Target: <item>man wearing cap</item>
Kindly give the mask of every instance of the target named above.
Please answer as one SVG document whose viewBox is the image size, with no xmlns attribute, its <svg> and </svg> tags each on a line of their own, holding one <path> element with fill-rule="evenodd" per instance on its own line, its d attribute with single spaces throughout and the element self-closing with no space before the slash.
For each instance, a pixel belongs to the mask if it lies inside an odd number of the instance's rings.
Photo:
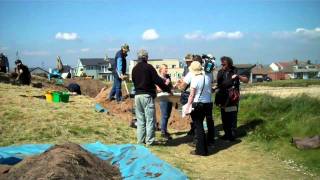
<svg viewBox="0 0 320 180">
<path fill-rule="evenodd" d="M 112 100 L 116 95 L 116 101 L 119 102 L 122 100 L 122 95 L 121 86 L 122 80 L 126 79 L 127 78 L 126 71 L 126 57 L 128 52 L 130 51 L 129 48 L 128 44 L 124 44 L 121 48 L 116 54 L 114 63 L 110 64 L 112 65 L 112 71 L 114 80 L 112 89 L 109 95 L 109 100 Z"/>
<path fill-rule="evenodd" d="M 186 64 L 186 66 L 184 66 L 183 76 L 182 74 L 183 78 L 184 77 L 188 74 L 189 70 L 190 69 L 188 69 L 190 65 L 192 62 L 192 56 L 194 55 L 190 54 L 187 54 L 184 59 Z"/>
<path fill-rule="evenodd" d="M 156 96 L 156 84 L 163 92 L 170 92 L 170 87 L 164 83 L 163 79 L 157 73 L 153 66 L 147 63 L 148 59 L 148 52 L 145 50 L 140 50 L 138 53 L 138 64 L 133 68 L 132 73 L 132 79 L 135 89 L 135 107 L 137 122 L 137 139 L 138 143 L 143 144 L 150 145 L 154 145 L 155 139 L 155 129 L 156 125 L 155 108 L 155 104 L 154 99 Z"/>
<path fill-rule="evenodd" d="M 25 85 L 30 85 L 31 81 L 31 75 L 29 70 L 28 67 L 23 64 L 22 65 L 21 59 L 20 61 L 19 59 L 15 61 L 16 66 L 15 70 L 18 75 L 16 79 L 20 84 Z"/>
</svg>

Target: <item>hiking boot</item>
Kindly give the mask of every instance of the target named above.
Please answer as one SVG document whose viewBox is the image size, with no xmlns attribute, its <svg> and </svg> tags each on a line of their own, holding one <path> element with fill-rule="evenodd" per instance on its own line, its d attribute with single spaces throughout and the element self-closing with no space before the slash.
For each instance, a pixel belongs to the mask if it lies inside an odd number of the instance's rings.
<svg viewBox="0 0 320 180">
<path fill-rule="evenodd" d="M 167 132 L 165 133 L 161 133 L 161 137 L 162 137 L 168 140 L 172 140 L 172 139 L 171 135 Z"/>
<path fill-rule="evenodd" d="M 107 102 L 110 102 L 116 99 L 113 97 L 106 99 Z"/>
<path fill-rule="evenodd" d="M 237 139 L 233 136 L 230 136 L 224 135 L 220 137 L 220 139 L 230 141 L 234 141 Z"/>
<path fill-rule="evenodd" d="M 137 121 L 138 120 L 134 119 L 130 122 L 130 127 L 133 128 L 137 128 L 137 124 L 136 126 Z"/>
<path fill-rule="evenodd" d="M 200 154 L 198 153 L 194 150 L 190 151 L 190 154 L 193 155 L 204 156 L 208 156 L 208 153 Z"/>
</svg>

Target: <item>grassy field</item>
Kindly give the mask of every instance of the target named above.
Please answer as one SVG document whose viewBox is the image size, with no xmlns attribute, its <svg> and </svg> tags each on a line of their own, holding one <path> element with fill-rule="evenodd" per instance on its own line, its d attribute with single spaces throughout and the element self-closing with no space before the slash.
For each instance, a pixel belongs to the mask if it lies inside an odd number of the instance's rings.
<svg viewBox="0 0 320 180">
<path fill-rule="evenodd" d="M 320 79 L 302 80 L 304 79 L 293 79 L 291 80 L 280 80 L 269 82 L 265 82 L 250 84 L 245 85 L 248 86 L 261 86 L 278 87 L 307 87 L 311 85 L 320 85 Z"/>
<path fill-rule="evenodd" d="M 266 150 L 273 152 L 284 159 L 288 158 L 311 169 L 315 172 L 320 172 L 320 149 L 314 150 L 299 150 L 297 149 L 289 143 L 292 137 L 308 137 L 320 134 L 320 113 L 319 109 L 320 105 L 320 100 L 304 95 L 297 97 L 285 98 L 285 99 L 264 95 L 245 95 L 241 102 L 241 109 L 239 115 L 240 124 L 251 124 L 257 127 L 248 138 L 249 140 L 263 145 Z"/>
<path fill-rule="evenodd" d="M 135 129 L 129 128 L 127 123 L 116 117 L 95 112 L 93 107 L 94 103 L 93 99 L 83 96 L 72 96 L 69 103 L 47 103 L 41 96 L 44 90 L 28 87 L 22 87 L 5 84 L 0 83 L 0 146 L 14 145 L 32 143 L 62 143 L 66 141 L 70 141 L 78 143 L 85 143 L 99 141 L 108 144 L 112 144 L 135 143 Z M 254 109 L 244 108 L 247 103 L 262 103 L 259 100 L 260 96 L 248 96 L 242 101 L 241 110 L 240 118 L 243 125 L 239 126 L 251 135 L 242 137 L 239 141 L 232 143 L 218 140 L 215 146 L 210 149 L 210 156 L 206 157 L 201 157 L 188 154 L 193 148 L 186 143 L 190 141 L 185 132 L 176 132 L 171 130 L 174 138 L 170 143 L 164 144 L 157 132 L 157 139 L 162 143 L 158 146 L 149 147 L 151 151 L 174 166 L 180 169 L 192 179 L 315 179 L 319 178 L 319 174 L 311 173 L 303 168 L 294 166 L 287 161 L 295 158 L 284 156 L 275 156 L 273 150 L 268 151 L 266 143 L 272 142 L 263 139 L 258 133 L 258 129 L 262 130 L 261 134 L 269 134 L 267 129 L 262 126 L 253 131 L 244 125 L 252 123 L 256 118 L 260 118 L 266 121 L 271 119 L 264 118 L 263 110 L 256 109 L 257 113 L 253 113 Z M 221 126 L 218 114 L 215 113 L 216 117 L 215 123 L 221 135 Z M 272 149 L 279 142 L 275 139 L 270 147 Z M 303 131 L 299 131 L 300 135 L 304 135 Z M 287 147 L 294 151 L 288 143 Z M 308 162 L 300 161 L 308 166 Z M 278 141 L 280 142 L 287 142 L 290 140 Z"/>
</svg>

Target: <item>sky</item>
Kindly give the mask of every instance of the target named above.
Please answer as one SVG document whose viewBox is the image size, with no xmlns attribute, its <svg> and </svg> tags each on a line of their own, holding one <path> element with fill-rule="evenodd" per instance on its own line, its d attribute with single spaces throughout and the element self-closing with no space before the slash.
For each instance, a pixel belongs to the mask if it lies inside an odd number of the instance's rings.
<svg viewBox="0 0 320 180">
<path fill-rule="evenodd" d="M 76 66 L 79 58 L 94 58 L 113 57 L 122 44 L 128 43 L 131 50 L 128 55 L 129 60 L 135 59 L 138 49 L 146 49 L 149 53 L 149 58 L 177 58 L 182 59 L 187 53 L 200 54 L 209 53 L 214 55 L 218 59 L 222 56 L 230 56 L 236 64 L 243 63 L 254 63 L 269 64 L 276 61 L 287 61 L 295 59 L 304 60 L 320 63 L 320 1 L 300 0 L 230 0 L 226 1 L 202 0 L 193 1 L 183 0 L 126 0 L 84 1 L 40 0 L 36 1 L 22 0 L 0 0 L 0 51 L 6 54 L 12 66 L 16 58 L 16 51 L 26 65 L 30 67 L 55 67 L 56 57 L 60 56 L 64 64 Z"/>
</svg>

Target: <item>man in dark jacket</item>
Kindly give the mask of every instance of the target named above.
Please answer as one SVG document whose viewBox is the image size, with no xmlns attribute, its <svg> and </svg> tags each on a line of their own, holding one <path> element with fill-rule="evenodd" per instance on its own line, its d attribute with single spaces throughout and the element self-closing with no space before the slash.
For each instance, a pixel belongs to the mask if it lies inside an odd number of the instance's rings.
<svg viewBox="0 0 320 180">
<path fill-rule="evenodd" d="M 9 72 L 9 62 L 7 57 L 2 53 L 0 55 L 0 72 L 4 72 L 5 73 Z"/>
<path fill-rule="evenodd" d="M 230 57 L 222 56 L 221 61 L 222 68 L 218 71 L 217 80 L 217 84 L 219 89 L 217 93 L 216 92 L 215 104 L 221 108 L 221 117 L 222 121 L 223 129 L 225 133 L 222 139 L 232 141 L 234 141 L 236 137 L 237 120 L 238 106 L 238 100 L 232 100 L 230 97 L 230 91 L 234 91 L 239 93 L 239 89 L 240 81 L 246 83 L 248 82 L 248 78 L 244 76 L 238 75 L 237 69 L 233 65 L 233 61 Z"/>
<path fill-rule="evenodd" d="M 140 50 L 138 53 L 138 64 L 133 68 L 132 73 L 132 80 L 134 84 L 135 90 L 135 107 L 137 122 L 137 137 L 138 143 L 149 145 L 153 145 L 155 140 L 155 129 L 156 125 L 155 108 L 155 104 L 154 99 L 156 96 L 156 84 L 163 92 L 170 92 L 170 87 L 164 83 L 162 79 L 157 73 L 153 66 L 147 63 L 148 57 L 148 53 L 144 50 Z"/>
<path fill-rule="evenodd" d="M 127 54 L 129 51 L 129 46 L 126 44 L 125 44 L 120 48 L 122 49 L 118 51 L 115 56 L 114 63 L 111 63 L 113 76 L 114 80 L 112 89 L 109 95 L 109 100 L 112 100 L 116 95 L 116 99 L 118 103 L 119 102 L 123 99 L 122 98 L 121 84 L 123 79 L 127 78 L 126 71 L 126 58 Z"/>
<path fill-rule="evenodd" d="M 30 85 L 31 81 L 31 75 L 29 70 L 27 66 L 23 64 L 22 65 L 21 59 L 20 61 L 19 59 L 15 61 L 16 67 L 16 72 L 18 75 L 16 79 L 20 84 L 25 85 Z"/>
</svg>

